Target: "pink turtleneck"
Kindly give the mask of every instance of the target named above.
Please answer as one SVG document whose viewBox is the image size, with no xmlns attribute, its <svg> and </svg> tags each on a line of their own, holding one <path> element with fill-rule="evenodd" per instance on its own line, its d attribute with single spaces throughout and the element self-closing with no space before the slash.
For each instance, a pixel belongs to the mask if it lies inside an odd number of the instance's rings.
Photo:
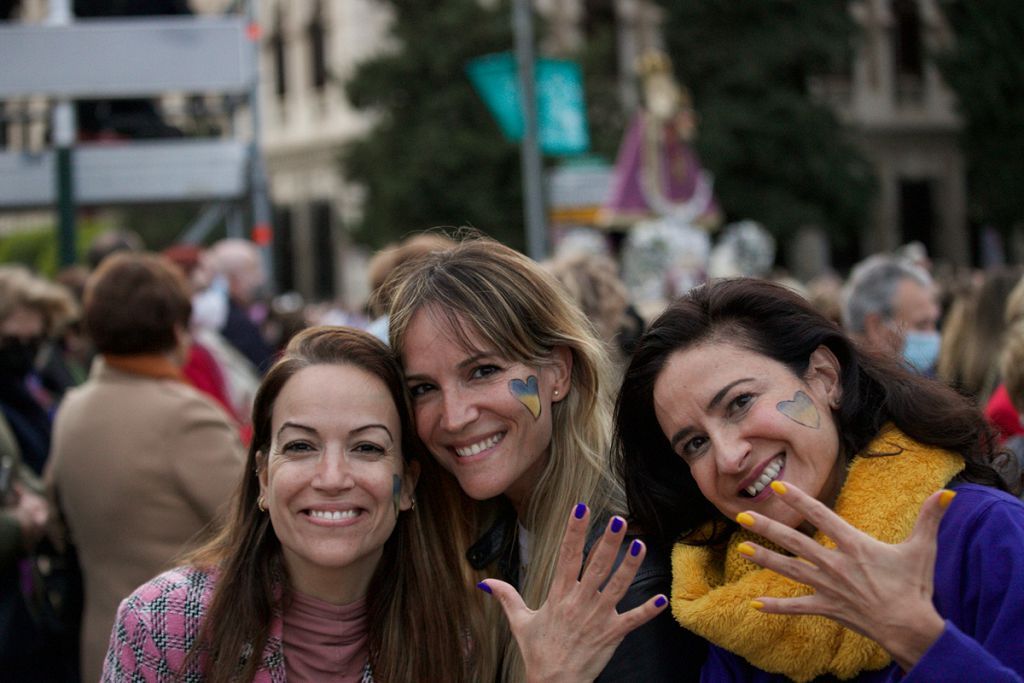
<svg viewBox="0 0 1024 683">
<path fill-rule="evenodd" d="M 334 681 L 342 683 L 359 683 L 368 660 L 367 635 L 368 629 L 365 597 L 351 604 L 339 606 L 294 591 L 283 617 L 283 641 L 288 681 Z"/>
</svg>

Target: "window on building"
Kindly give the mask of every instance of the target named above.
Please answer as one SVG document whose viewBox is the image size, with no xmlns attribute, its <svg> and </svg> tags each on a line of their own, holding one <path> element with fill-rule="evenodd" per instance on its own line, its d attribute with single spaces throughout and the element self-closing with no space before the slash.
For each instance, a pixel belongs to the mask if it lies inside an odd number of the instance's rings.
<svg viewBox="0 0 1024 683">
<path fill-rule="evenodd" d="M 279 292 L 286 292 L 296 290 L 295 275 L 295 260 L 292 217 L 292 210 L 287 206 L 276 206 L 274 210 L 273 261 L 275 282 Z"/>
<path fill-rule="evenodd" d="M 609 27 L 613 33 L 617 23 L 617 18 L 614 0 L 585 0 L 584 4 L 583 29 L 584 35 L 589 39 L 601 34 L 609 30 Z"/>
<path fill-rule="evenodd" d="M 893 61 L 895 72 L 896 97 L 898 101 L 919 101 L 923 95 L 924 55 L 922 36 L 922 25 L 917 0 L 893 0 L 894 27 L 892 37 Z"/>
<path fill-rule="evenodd" d="M 335 252 L 332 225 L 332 208 L 330 203 L 325 201 L 317 201 L 312 204 L 311 217 L 313 255 L 314 265 L 314 280 L 313 285 L 314 295 L 317 299 L 326 300 L 335 298 Z"/>
<path fill-rule="evenodd" d="M 924 62 L 921 28 L 921 20 L 917 0 L 893 0 L 893 13 L 895 21 L 895 32 L 893 37 L 894 63 L 899 74 L 919 77 L 923 76 Z"/>
<path fill-rule="evenodd" d="M 323 4 L 321 0 L 316 0 L 311 21 L 308 27 L 308 34 L 310 54 L 312 84 L 315 89 L 322 90 L 326 86 L 328 79 L 328 73 L 326 55 L 326 29 L 323 14 Z"/>
<path fill-rule="evenodd" d="M 274 87 L 276 96 L 281 100 L 285 99 L 287 92 L 287 70 L 285 28 L 285 18 L 280 4 L 275 8 L 273 32 L 268 41 L 272 55 L 274 75 Z"/>
<path fill-rule="evenodd" d="M 918 241 L 925 245 L 931 253 L 935 243 L 937 215 L 935 208 L 934 186 L 935 182 L 931 179 L 912 179 L 904 178 L 899 181 L 899 208 L 901 239 L 903 243 Z"/>
</svg>

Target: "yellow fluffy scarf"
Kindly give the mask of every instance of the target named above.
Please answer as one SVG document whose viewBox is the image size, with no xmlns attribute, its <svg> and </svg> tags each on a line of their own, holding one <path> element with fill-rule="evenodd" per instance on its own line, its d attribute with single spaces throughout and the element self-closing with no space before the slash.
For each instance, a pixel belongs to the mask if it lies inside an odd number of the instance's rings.
<svg viewBox="0 0 1024 683">
<path fill-rule="evenodd" d="M 811 594 L 814 590 L 752 563 L 737 552 L 735 547 L 745 540 L 766 541 L 741 528 L 730 537 L 726 549 L 677 544 L 672 553 L 673 576 L 672 609 L 676 620 L 687 628 L 715 644 L 742 657 L 763 671 L 782 674 L 802 683 L 827 673 L 848 680 L 863 670 L 875 670 L 887 666 L 892 658 L 879 644 L 822 616 L 765 614 L 750 607 L 750 600 L 759 596 L 794 597 Z M 924 499 L 945 485 L 965 467 L 961 456 L 915 442 L 894 427 L 888 425 L 852 463 L 835 505 L 836 513 L 857 528 L 886 543 L 899 543 L 910 535 Z M 826 547 L 836 547 L 832 540 L 819 531 L 813 538 Z"/>
</svg>

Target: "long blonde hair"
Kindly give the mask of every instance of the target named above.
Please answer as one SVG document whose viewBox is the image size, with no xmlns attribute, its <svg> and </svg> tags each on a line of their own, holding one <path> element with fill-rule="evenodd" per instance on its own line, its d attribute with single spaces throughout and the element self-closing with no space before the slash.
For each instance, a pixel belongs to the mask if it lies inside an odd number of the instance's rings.
<svg viewBox="0 0 1024 683">
<path fill-rule="evenodd" d="M 70 293 L 64 286 L 55 284 L 33 273 L 22 265 L 0 265 L 0 321 L 4 320 L 14 313 L 15 309 L 22 307 L 38 312 L 44 319 L 44 334 L 51 335 L 59 333 L 65 325 L 75 319 L 80 312 Z"/>
<path fill-rule="evenodd" d="M 1007 311 L 1008 300 L 1015 286 L 1021 279 L 1021 270 L 1017 267 L 1004 267 L 986 273 L 982 282 L 954 300 L 942 330 L 943 347 L 938 360 L 937 370 L 939 377 L 976 401 L 978 405 L 984 406 L 998 383 L 998 360 L 1005 332 L 1008 326 Z"/>
<path fill-rule="evenodd" d="M 428 306 L 445 318 L 468 349 L 471 335 L 510 360 L 534 366 L 550 364 L 552 349 L 563 346 L 572 352 L 571 387 L 566 397 L 552 406 L 552 435 L 549 457 L 520 521 L 531 533 L 530 561 L 518 584 L 526 604 L 535 609 L 545 601 L 554 573 L 567 516 L 575 503 L 586 502 L 596 514 L 625 511 L 623 491 L 611 473 L 607 459 L 611 426 L 611 399 L 608 386 L 609 370 L 608 352 L 587 319 L 554 278 L 534 261 L 494 240 L 473 236 L 446 250 L 430 253 L 402 266 L 379 291 L 389 309 L 391 343 L 401 356 L 410 322 L 416 312 Z M 497 655 L 502 659 L 503 681 L 523 680 L 525 672 L 517 649 L 507 630 L 498 636 Z M 470 532 L 478 536 L 496 513 L 490 503 L 478 503 Z"/>
</svg>

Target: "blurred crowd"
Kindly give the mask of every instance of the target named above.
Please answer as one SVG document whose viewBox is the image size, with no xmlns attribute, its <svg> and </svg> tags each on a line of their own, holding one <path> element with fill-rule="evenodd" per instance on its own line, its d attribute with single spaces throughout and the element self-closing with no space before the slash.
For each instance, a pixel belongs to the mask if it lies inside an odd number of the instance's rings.
<svg viewBox="0 0 1024 683">
<path fill-rule="evenodd" d="M 137 234 L 117 231 L 101 235 L 88 252 L 88 265 L 69 268 L 50 280 L 17 265 L 0 265 L 0 672 L 11 680 L 98 680 L 118 604 L 137 586 L 166 568 L 197 542 L 233 492 L 252 433 L 251 408 L 262 375 L 294 335 L 311 325 L 338 324 L 362 328 L 387 342 L 388 317 L 370 304 L 352 312 L 329 302 L 306 303 L 295 293 L 272 296 L 260 249 L 244 239 L 224 239 L 208 247 L 177 245 L 157 254 L 146 251 Z M 854 266 L 845 280 L 831 272 L 806 283 L 766 270 L 726 273 L 774 279 L 796 290 L 871 353 L 895 356 L 920 373 L 941 379 L 982 407 L 1006 449 L 1004 457 L 1024 464 L 1024 270 L 1016 266 L 978 271 L 934 267 L 918 244 L 893 254 L 875 254 Z M 581 307 L 621 367 L 652 317 L 675 293 L 666 285 L 662 302 L 639 299 L 622 274 L 615 256 L 576 244 L 543 263 Z M 368 288 L 374 293 L 401 264 L 453 244 L 449 237 L 431 231 L 380 250 L 370 262 Z"/>
</svg>

